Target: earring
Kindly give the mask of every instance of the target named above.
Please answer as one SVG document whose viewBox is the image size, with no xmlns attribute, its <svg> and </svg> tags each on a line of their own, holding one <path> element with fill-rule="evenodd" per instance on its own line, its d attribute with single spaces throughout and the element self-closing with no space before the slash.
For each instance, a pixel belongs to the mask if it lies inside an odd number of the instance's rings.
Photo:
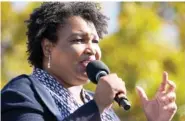
<svg viewBox="0 0 185 121">
<path fill-rule="evenodd" d="M 49 54 L 48 61 L 48 68 L 52 67 L 51 66 L 51 54 Z"/>
</svg>

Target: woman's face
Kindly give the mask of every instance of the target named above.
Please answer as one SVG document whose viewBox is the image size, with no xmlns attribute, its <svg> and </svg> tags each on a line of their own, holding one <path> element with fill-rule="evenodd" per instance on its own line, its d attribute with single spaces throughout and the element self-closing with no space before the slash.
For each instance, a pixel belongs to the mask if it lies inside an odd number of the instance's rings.
<svg viewBox="0 0 185 121">
<path fill-rule="evenodd" d="M 78 16 L 74 16 L 67 19 L 67 23 L 59 28 L 58 33 L 58 41 L 51 51 L 51 67 L 49 70 L 51 73 L 63 83 L 69 86 L 73 86 L 82 85 L 88 82 L 88 78 L 86 74 L 86 67 L 89 62 L 95 60 L 100 60 L 101 56 L 101 52 L 98 44 L 99 42 L 99 37 L 93 23 L 85 21 L 84 19 Z"/>
</svg>

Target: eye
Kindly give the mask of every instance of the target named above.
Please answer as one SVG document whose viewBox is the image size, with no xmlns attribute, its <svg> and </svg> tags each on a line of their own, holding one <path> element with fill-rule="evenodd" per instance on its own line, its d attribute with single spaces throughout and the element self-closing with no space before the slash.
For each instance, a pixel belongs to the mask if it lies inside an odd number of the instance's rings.
<svg viewBox="0 0 185 121">
<path fill-rule="evenodd" d="M 93 43 L 97 43 L 98 45 L 99 41 L 97 40 L 92 40 Z"/>
<path fill-rule="evenodd" d="M 74 43 L 81 43 L 85 41 L 82 39 L 75 39 L 71 41 Z"/>
</svg>

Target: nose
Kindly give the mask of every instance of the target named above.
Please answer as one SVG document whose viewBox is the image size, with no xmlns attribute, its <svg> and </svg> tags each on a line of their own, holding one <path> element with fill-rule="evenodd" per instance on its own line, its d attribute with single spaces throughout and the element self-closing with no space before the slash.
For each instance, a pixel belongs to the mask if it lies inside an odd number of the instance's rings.
<svg viewBox="0 0 185 121">
<path fill-rule="evenodd" d="M 96 50 L 92 42 L 88 42 L 86 45 L 85 52 L 85 54 L 91 55 L 95 55 L 96 54 Z"/>
</svg>

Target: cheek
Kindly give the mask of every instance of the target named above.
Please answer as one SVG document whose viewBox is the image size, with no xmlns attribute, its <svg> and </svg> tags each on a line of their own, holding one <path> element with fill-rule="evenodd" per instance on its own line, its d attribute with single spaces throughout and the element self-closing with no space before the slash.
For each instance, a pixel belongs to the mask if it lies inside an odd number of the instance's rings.
<svg viewBox="0 0 185 121">
<path fill-rule="evenodd" d="M 96 49 L 96 55 L 95 55 L 97 60 L 100 60 L 101 58 L 101 50 L 99 46 L 97 46 Z"/>
<path fill-rule="evenodd" d="M 86 45 L 74 45 L 71 47 L 73 51 L 73 57 L 77 57 L 75 56 L 81 57 L 79 56 L 83 55 L 84 52 L 86 48 Z M 100 45 L 95 45 L 92 47 L 96 54 L 95 55 L 96 59 L 99 60 L 101 59 L 101 50 L 99 46 Z"/>
<path fill-rule="evenodd" d="M 71 48 L 71 53 L 72 57 L 79 57 L 83 54 L 85 47 L 82 45 L 75 45 L 71 46 L 70 50 Z"/>
<path fill-rule="evenodd" d="M 58 66 L 60 66 L 62 62 L 63 64 L 65 60 L 64 58 L 66 58 L 64 54 L 59 50 L 56 49 L 52 51 L 52 59 L 51 57 L 53 65 Z"/>
<path fill-rule="evenodd" d="M 67 60 L 67 62 L 75 61 L 78 60 L 78 59 L 83 52 L 84 51 L 84 47 L 79 45 L 74 45 L 70 46 L 66 46 L 61 48 L 63 49 L 57 49 L 56 53 L 55 51 L 55 55 L 59 60 L 59 57 L 63 59 Z"/>
</svg>

